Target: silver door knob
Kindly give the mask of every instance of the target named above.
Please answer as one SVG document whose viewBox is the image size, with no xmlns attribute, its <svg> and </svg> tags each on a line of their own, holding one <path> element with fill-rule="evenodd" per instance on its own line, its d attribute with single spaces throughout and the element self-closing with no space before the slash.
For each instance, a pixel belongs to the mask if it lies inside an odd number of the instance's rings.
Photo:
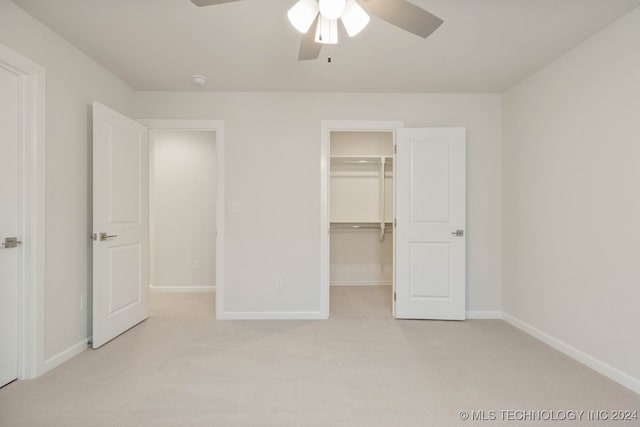
<svg viewBox="0 0 640 427">
<path fill-rule="evenodd" d="M 103 232 L 99 234 L 99 237 L 100 241 L 104 241 L 110 239 L 118 237 L 118 235 L 109 235 L 105 232 Z"/>
<path fill-rule="evenodd" d="M 20 241 L 15 237 L 7 237 L 4 242 L 0 244 L 3 247 L 8 249 L 12 248 L 16 248 L 17 246 L 22 244 L 22 241 Z"/>
<path fill-rule="evenodd" d="M 451 231 L 451 235 L 458 237 L 463 237 L 464 235 L 464 230 L 461 230 L 459 229 L 452 232 Z"/>
</svg>

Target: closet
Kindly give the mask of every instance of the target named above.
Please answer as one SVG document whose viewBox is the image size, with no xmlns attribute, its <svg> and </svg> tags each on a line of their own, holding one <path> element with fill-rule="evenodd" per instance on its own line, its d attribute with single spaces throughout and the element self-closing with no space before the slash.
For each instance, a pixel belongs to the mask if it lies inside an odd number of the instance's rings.
<svg viewBox="0 0 640 427">
<path fill-rule="evenodd" d="M 330 135 L 330 180 L 329 184 L 330 200 L 330 285 L 392 285 L 393 274 L 393 132 L 333 131 Z"/>
</svg>

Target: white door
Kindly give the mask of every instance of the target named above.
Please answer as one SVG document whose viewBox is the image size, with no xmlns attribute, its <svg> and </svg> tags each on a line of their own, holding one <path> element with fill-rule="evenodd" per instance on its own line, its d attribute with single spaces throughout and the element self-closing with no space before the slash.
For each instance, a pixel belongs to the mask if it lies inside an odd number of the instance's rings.
<svg viewBox="0 0 640 427">
<path fill-rule="evenodd" d="M 397 225 L 395 231 L 396 255 L 395 264 L 395 314 L 396 318 L 465 320 L 465 197 L 465 172 L 466 168 L 465 143 L 465 128 L 397 129 L 396 140 L 397 147 L 395 175 L 396 181 L 396 211 Z"/>
<path fill-rule="evenodd" d="M 19 136 L 20 116 L 18 112 L 19 99 L 20 77 L 0 66 L 0 387 L 16 379 L 17 375 L 18 333 L 18 299 L 19 265 L 21 260 L 22 250 L 21 246 L 4 240 L 8 238 L 15 238 L 19 241 L 21 237 L 20 211 L 19 202 L 18 167 L 20 163 Z"/>
<path fill-rule="evenodd" d="M 93 103 L 93 110 L 93 330 L 93 348 L 99 347 L 147 318 L 148 308 L 149 242 L 149 195 L 148 191 L 149 161 L 148 131 L 146 127 L 98 103 Z"/>
</svg>

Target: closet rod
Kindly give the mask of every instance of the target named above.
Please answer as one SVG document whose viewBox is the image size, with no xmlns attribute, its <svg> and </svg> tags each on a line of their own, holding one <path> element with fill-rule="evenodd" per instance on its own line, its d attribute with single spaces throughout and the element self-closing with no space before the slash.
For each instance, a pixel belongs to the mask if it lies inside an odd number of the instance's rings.
<svg viewBox="0 0 640 427">
<path fill-rule="evenodd" d="M 374 229 L 378 230 L 382 227 L 380 223 L 331 223 L 330 226 L 331 229 Z M 392 229 L 392 223 L 385 223 L 385 229 Z"/>
</svg>

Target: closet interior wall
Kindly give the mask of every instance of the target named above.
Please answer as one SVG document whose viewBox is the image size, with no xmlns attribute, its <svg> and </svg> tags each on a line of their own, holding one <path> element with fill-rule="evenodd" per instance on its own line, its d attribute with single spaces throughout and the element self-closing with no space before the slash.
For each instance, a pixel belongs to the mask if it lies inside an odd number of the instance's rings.
<svg viewBox="0 0 640 427">
<path fill-rule="evenodd" d="M 330 217 L 331 227 L 330 250 L 330 285 L 391 285 L 393 277 L 393 136 L 392 132 L 376 132 L 343 131 L 330 133 Z"/>
</svg>

